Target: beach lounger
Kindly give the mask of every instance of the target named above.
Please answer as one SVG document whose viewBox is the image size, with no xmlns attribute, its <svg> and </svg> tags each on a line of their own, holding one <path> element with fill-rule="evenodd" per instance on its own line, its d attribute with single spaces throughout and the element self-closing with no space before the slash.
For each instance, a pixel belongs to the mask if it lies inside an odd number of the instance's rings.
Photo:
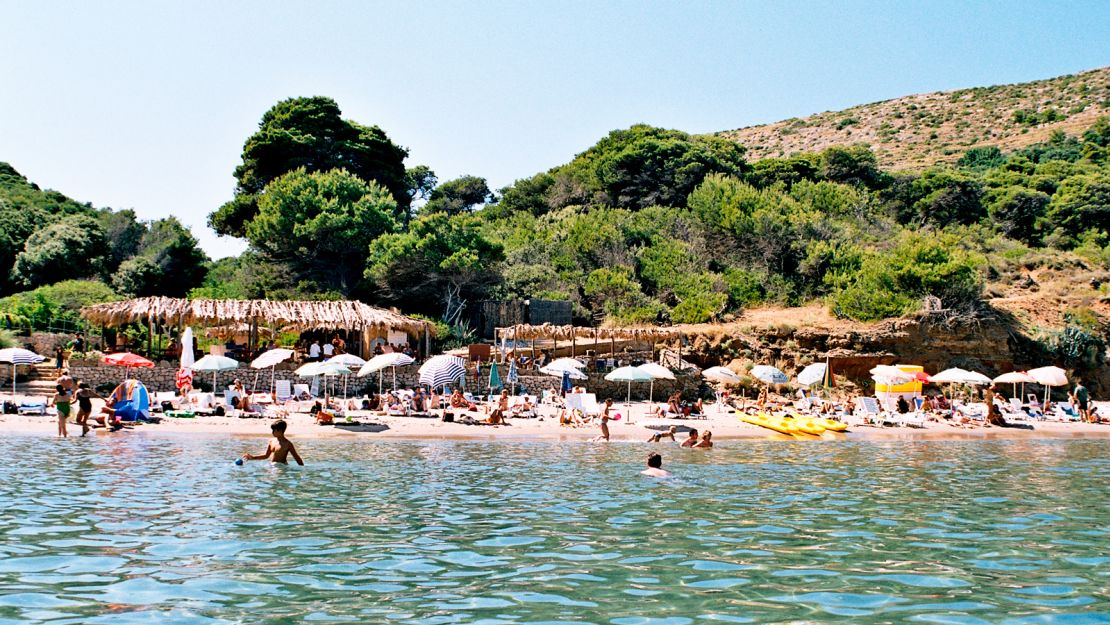
<svg viewBox="0 0 1110 625">
<path fill-rule="evenodd" d="M 309 386 L 306 384 L 293 384 L 293 390 L 294 398 L 298 400 L 307 399 L 311 399 L 315 397 L 310 390 Z"/>
<path fill-rule="evenodd" d="M 40 398 L 23 399 L 16 410 L 19 415 L 40 415 L 45 416 L 47 413 L 47 400 Z"/>
<path fill-rule="evenodd" d="M 295 398 L 295 396 L 289 380 L 275 380 L 275 390 L 276 402 L 283 403 Z"/>
<path fill-rule="evenodd" d="M 601 414 L 602 410 L 596 399 L 596 395 L 592 393 L 577 394 L 581 399 L 581 409 L 584 414 L 590 416 L 596 416 Z"/>
<path fill-rule="evenodd" d="M 872 397 L 856 397 L 856 410 L 854 414 L 860 416 L 862 424 L 879 425 L 883 425 L 889 421 L 888 416 L 883 413 L 876 398 Z"/>
<path fill-rule="evenodd" d="M 177 405 L 178 396 L 173 392 L 156 392 L 151 403 L 151 410 L 157 412 L 164 412 L 163 403 L 169 403 L 172 407 Z"/>
</svg>

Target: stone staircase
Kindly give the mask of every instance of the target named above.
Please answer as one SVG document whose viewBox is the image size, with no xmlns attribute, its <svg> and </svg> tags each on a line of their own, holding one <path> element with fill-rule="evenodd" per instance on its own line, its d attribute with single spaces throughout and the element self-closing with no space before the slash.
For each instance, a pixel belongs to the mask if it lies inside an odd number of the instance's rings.
<svg viewBox="0 0 1110 625">
<path fill-rule="evenodd" d="M 53 358 L 30 367 L 26 381 L 17 383 L 16 393 L 20 395 L 41 396 L 48 397 L 53 395 L 56 389 L 56 381 L 62 372 L 55 368 Z"/>
</svg>

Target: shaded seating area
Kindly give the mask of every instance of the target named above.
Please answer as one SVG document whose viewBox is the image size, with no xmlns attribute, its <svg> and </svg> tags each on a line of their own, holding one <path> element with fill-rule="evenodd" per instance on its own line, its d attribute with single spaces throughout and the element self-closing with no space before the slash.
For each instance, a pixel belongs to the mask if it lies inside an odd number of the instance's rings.
<svg viewBox="0 0 1110 625">
<path fill-rule="evenodd" d="M 117 348 L 172 360 L 180 356 L 181 346 L 172 341 L 163 349 L 154 338 L 179 332 L 187 326 L 209 329 L 232 329 L 246 340 L 243 345 L 232 341 L 223 345 L 222 354 L 241 360 L 251 360 L 264 350 L 276 332 L 296 332 L 304 336 L 311 334 L 327 337 L 343 334 L 346 352 L 362 356 L 370 355 L 375 340 L 401 333 L 423 344 L 423 353 L 427 353 L 435 330 L 431 323 L 402 315 L 399 311 L 371 306 L 355 300 L 322 301 L 216 300 L 158 297 L 146 297 L 87 306 L 80 313 L 90 323 L 101 326 L 102 334 L 109 329 L 138 325 L 147 329 L 146 341 L 117 342 Z M 298 346 L 299 357 L 303 358 L 308 348 L 307 344 Z"/>
</svg>

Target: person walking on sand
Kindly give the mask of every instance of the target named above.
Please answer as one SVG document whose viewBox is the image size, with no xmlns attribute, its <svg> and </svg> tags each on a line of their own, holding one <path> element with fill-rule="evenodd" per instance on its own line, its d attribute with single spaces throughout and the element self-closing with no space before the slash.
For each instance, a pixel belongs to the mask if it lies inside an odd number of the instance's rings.
<svg viewBox="0 0 1110 625">
<path fill-rule="evenodd" d="M 273 439 L 269 441 L 265 452 L 257 455 L 247 454 L 242 455 L 242 460 L 260 460 L 269 459 L 273 463 L 287 464 L 287 458 L 290 454 L 299 466 L 304 466 L 304 462 L 297 452 L 292 442 L 284 436 L 288 425 L 284 420 L 279 420 L 271 424 Z"/>
<path fill-rule="evenodd" d="M 662 462 L 662 457 L 657 453 L 652 452 L 647 456 L 647 468 L 640 473 L 643 475 L 653 477 L 658 477 L 662 478 L 671 476 L 671 473 L 661 468 Z"/>
<path fill-rule="evenodd" d="M 82 381 L 77 384 L 77 390 L 74 396 L 78 403 L 78 411 L 76 417 L 76 422 L 82 426 L 82 437 L 86 436 L 90 428 L 88 424 L 88 420 L 91 416 L 92 410 L 91 398 L 104 399 L 90 387 L 86 382 Z"/>
<path fill-rule="evenodd" d="M 71 396 L 60 383 L 56 387 L 56 394 L 52 397 L 50 403 L 57 409 L 58 429 L 58 435 L 61 437 L 68 437 L 67 428 L 67 421 L 70 414 L 71 402 Z"/>
</svg>

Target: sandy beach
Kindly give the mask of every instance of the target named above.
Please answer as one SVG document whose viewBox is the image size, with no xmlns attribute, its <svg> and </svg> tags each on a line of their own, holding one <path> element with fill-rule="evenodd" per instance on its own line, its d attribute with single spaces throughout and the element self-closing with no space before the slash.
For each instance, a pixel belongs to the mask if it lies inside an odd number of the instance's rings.
<svg viewBox="0 0 1110 625">
<path fill-rule="evenodd" d="M 714 440 L 769 440 L 813 442 L 847 440 L 946 440 L 1065 438 L 1110 438 L 1110 425 L 1052 421 L 1032 421 L 1032 429 L 992 427 L 960 428 L 943 423 L 929 422 L 922 428 L 863 425 L 849 417 L 849 431 L 840 434 L 827 432 L 821 437 L 796 438 L 743 422 L 733 413 L 719 411 L 709 404 L 705 418 L 687 419 L 662 419 L 650 416 L 648 402 L 633 402 L 630 416 L 609 423 L 611 441 L 645 441 L 653 434 L 674 425 L 681 433 L 690 428 L 712 431 Z M 471 425 L 442 421 L 438 410 L 435 417 L 389 416 L 367 411 L 351 411 L 350 417 L 364 425 L 342 425 L 318 425 L 308 413 L 292 413 L 288 418 L 290 436 L 294 438 L 437 439 L 591 440 L 599 435 L 599 427 L 595 424 L 578 427 L 559 426 L 557 409 L 541 405 L 535 418 L 511 418 L 507 426 Z M 163 417 L 159 423 L 142 423 L 113 434 L 99 427 L 89 435 L 106 436 L 155 435 L 187 435 L 268 436 L 271 419 L 228 416 L 198 416 L 186 419 Z M 23 434 L 56 436 L 56 416 L 0 415 L 0 434 Z M 81 428 L 71 418 L 67 429 L 71 437 L 80 435 Z M 94 415 L 103 403 L 94 400 Z M 472 414 L 478 420 L 486 417 L 480 411 Z M 622 414 L 627 406 L 622 403 L 616 406 Z"/>
</svg>

